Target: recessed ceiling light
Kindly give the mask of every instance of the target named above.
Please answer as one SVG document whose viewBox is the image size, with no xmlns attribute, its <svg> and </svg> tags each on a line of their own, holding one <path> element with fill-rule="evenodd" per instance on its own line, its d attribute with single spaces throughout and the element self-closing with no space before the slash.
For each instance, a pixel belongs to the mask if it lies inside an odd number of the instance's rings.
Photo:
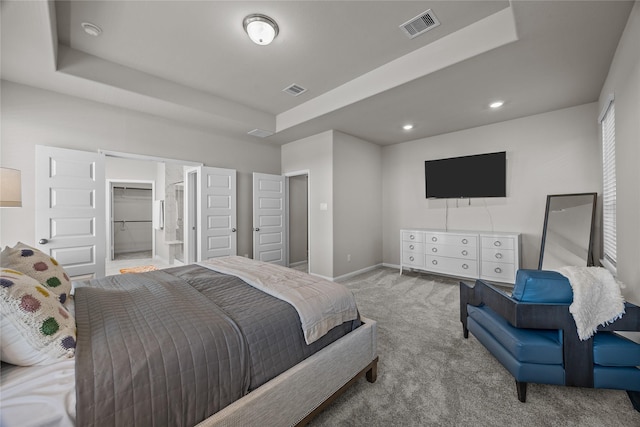
<svg viewBox="0 0 640 427">
<path fill-rule="evenodd" d="M 504 105 L 504 101 L 496 101 L 489 104 L 489 106 L 490 108 L 495 109 L 502 107 Z"/>
<path fill-rule="evenodd" d="M 99 36 L 102 32 L 101 28 L 96 25 L 92 23 L 86 22 L 82 22 L 81 25 L 84 31 L 88 34 L 92 36 Z"/>
<path fill-rule="evenodd" d="M 406 124 L 401 127 L 406 131 L 410 130 L 414 128 L 414 125 L 412 124 Z"/>
</svg>

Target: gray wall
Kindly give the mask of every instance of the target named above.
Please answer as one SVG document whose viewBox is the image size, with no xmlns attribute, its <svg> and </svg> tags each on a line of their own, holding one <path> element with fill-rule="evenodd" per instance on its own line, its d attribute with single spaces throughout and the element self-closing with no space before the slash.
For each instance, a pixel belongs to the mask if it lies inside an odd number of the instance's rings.
<svg viewBox="0 0 640 427">
<path fill-rule="evenodd" d="M 394 265 L 399 264 L 399 229 L 414 227 L 469 230 L 510 231 L 522 233 L 523 267 L 537 268 L 547 194 L 590 192 L 601 192 L 601 170 L 597 128 L 597 105 L 593 103 L 585 105 L 395 145 L 383 147 L 383 193 L 384 263 Z M 507 198 L 448 200 L 425 199 L 424 161 L 434 159 L 490 152 L 507 151 Z"/>
<path fill-rule="evenodd" d="M 289 262 L 292 264 L 307 261 L 308 257 L 308 179 L 307 175 L 297 175 L 289 178 Z"/>
<path fill-rule="evenodd" d="M 334 178 L 333 182 L 334 218 L 333 224 L 334 242 L 333 248 L 334 266 L 333 277 L 338 277 L 382 263 L 382 147 L 343 133 L 335 131 L 334 136 Z"/>
<path fill-rule="evenodd" d="M 309 272 L 332 279 L 380 264 L 382 259 L 381 180 L 381 147 L 363 140 L 335 131 L 329 131 L 288 144 L 282 145 L 282 170 L 284 174 L 305 170 L 309 170 L 309 194 L 310 200 L 309 223 Z M 321 204 L 326 204 L 326 210 L 321 209 Z M 352 260 L 346 259 L 349 254 Z"/>
<path fill-rule="evenodd" d="M 252 253 L 252 172 L 280 174 L 280 147 L 261 140 L 235 139 L 157 117 L 9 82 L 1 81 L 1 102 L 2 119 L 0 160 L 3 166 L 16 168 L 22 171 L 23 208 L 14 209 L 2 209 L 0 223 L 0 244 L 13 245 L 17 241 L 35 245 L 34 227 L 35 223 L 35 144 L 89 151 L 101 149 L 156 156 L 204 163 L 208 166 L 237 169 L 238 173 L 238 254 Z"/>
<path fill-rule="evenodd" d="M 620 41 L 600 96 L 598 112 L 602 110 L 609 94 L 614 94 L 615 98 L 616 167 L 617 186 L 617 278 L 627 286 L 623 290 L 626 300 L 640 305 L 640 147 L 640 3 L 636 2 Z"/>
<path fill-rule="evenodd" d="M 333 278 L 333 145 L 333 131 L 328 131 L 309 137 L 281 146 L 281 154 L 282 174 L 304 171 L 308 171 L 309 185 L 309 272 L 321 276 L 329 278 Z M 320 210 L 320 204 L 326 204 L 327 210 Z"/>
</svg>

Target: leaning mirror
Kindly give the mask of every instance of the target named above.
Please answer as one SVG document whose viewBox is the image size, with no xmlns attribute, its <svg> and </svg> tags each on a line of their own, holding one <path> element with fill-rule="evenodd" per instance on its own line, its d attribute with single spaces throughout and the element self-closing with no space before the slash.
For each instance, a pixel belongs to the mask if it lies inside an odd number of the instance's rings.
<svg viewBox="0 0 640 427">
<path fill-rule="evenodd" d="M 538 269 L 550 270 L 565 266 L 584 266 L 593 265 L 592 242 L 597 193 L 592 193 L 548 195 L 547 198 Z"/>
</svg>

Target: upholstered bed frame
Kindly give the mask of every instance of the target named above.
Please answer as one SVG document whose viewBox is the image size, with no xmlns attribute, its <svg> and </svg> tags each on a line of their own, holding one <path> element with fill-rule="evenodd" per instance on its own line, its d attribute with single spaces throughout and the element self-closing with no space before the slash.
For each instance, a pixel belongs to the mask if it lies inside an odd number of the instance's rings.
<svg viewBox="0 0 640 427">
<path fill-rule="evenodd" d="M 363 325 L 326 347 L 202 422 L 198 427 L 251 425 L 278 426 L 305 425 L 318 413 L 327 406 L 349 386 L 364 374 L 369 382 L 375 382 L 377 374 L 377 345 L 376 341 L 377 325 L 375 321 L 362 317 Z"/>
</svg>

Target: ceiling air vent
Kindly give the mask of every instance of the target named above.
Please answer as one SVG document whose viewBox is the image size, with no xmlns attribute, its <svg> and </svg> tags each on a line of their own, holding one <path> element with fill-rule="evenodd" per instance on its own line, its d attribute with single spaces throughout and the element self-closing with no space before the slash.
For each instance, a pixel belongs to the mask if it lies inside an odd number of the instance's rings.
<svg viewBox="0 0 640 427">
<path fill-rule="evenodd" d="M 256 127 L 256 129 L 249 131 L 248 134 L 256 137 L 263 138 L 273 135 L 274 133 L 270 131 L 266 130 L 258 129 Z"/>
<path fill-rule="evenodd" d="M 300 86 L 296 84 L 293 84 L 282 90 L 285 92 L 293 96 L 297 96 L 307 91 L 307 89 Z"/>
<path fill-rule="evenodd" d="M 430 9 L 425 12 L 408 21 L 400 26 L 404 33 L 411 39 L 412 39 L 422 34 L 427 31 L 432 29 L 440 25 L 440 23 L 431 9 Z"/>
</svg>

